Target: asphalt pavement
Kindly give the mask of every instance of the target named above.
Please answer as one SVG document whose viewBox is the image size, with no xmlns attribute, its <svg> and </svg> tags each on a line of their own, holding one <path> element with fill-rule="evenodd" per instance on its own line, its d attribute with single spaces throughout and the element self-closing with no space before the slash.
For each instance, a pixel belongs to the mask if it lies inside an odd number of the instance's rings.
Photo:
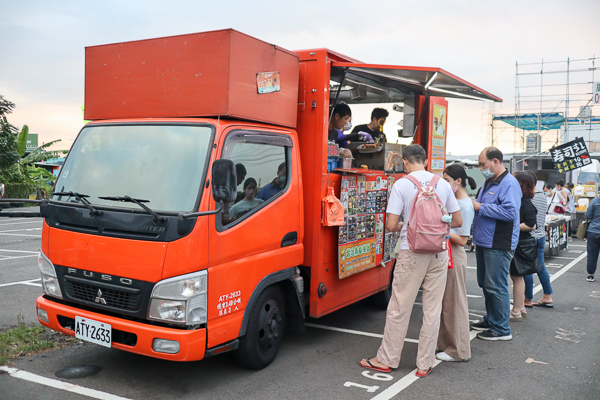
<svg viewBox="0 0 600 400">
<path fill-rule="evenodd" d="M 240 399 L 486 399 L 500 400 L 525 399 L 600 399 L 600 331 L 598 321 L 600 313 L 600 282 L 585 282 L 586 242 L 574 238 L 567 250 L 545 261 L 553 282 L 555 307 L 551 309 L 539 308 L 528 309 L 528 318 L 511 324 L 513 339 L 507 342 L 487 342 L 475 338 L 471 341 L 472 358 L 469 362 L 437 364 L 430 375 L 422 379 L 414 377 L 417 342 L 422 314 L 419 296 L 414 307 L 400 367 L 388 374 L 378 374 L 358 366 L 359 359 L 374 355 L 381 342 L 386 311 L 378 309 L 366 300 L 321 318 L 306 320 L 306 333 L 288 334 L 274 363 L 259 372 L 240 368 L 230 353 L 196 362 L 178 363 L 154 359 L 86 343 L 80 343 L 58 350 L 14 360 L 0 371 L 0 399 L 195 399 L 199 398 Z M 3 218 L 4 210 L 0 215 L 0 330 L 21 321 L 36 323 L 35 300 L 41 293 L 36 254 L 40 249 L 42 218 Z M 471 320 L 477 320 L 486 312 L 481 290 L 477 285 L 474 253 L 468 253 L 468 289 Z M 65 378 L 63 372 L 74 367 L 93 367 L 93 373 L 81 378 Z M 536 278 L 536 299 L 542 295 Z"/>
</svg>

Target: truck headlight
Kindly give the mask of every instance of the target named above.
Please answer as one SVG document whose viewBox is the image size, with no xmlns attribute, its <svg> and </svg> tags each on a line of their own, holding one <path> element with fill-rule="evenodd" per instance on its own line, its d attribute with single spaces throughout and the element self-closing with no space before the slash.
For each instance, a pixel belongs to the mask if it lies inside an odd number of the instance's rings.
<svg viewBox="0 0 600 400">
<path fill-rule="evenodd" d="M 43 292 L 47 295 L 63 299 L 63 297 L 57 277 L 56 272 L 54 266 L 50 260 L 41 252 L 40 252 L 38 256 L 38 266 L 40 270 Z"/>
<path fill-rule="evenodd" d="M 207 271 L 201 271 L 199 272 L 171 278 L 158 282 L 155 286 L 152 292 L 148 316 L 149 319 L 173 323 L 189 325 L 195 325 L 206 323 L 207 319 Z"/>
</svg>

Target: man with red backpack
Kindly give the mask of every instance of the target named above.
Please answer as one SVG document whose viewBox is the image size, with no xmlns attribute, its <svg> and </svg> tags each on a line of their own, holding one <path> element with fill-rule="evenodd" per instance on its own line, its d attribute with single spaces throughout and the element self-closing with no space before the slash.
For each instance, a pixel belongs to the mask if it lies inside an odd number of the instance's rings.
<svg viewBox="0 0 600 400">
<path fill-rule="evenodd" d="M 409 175 L 397 181 L 392 189 L 387 210 L 387 229 L 391 232 L 400 231 L 400 251 L 397 257 L 392 286 L 392 294 L 387 311 L 384 337 L 376 357 L 361 360 L 360 365 L 366 368 L 381 372 L 388 372 L 398 367 L 412 309 L 420 287 L 422 286 L 423 322 L 420 334 L 417 359 L 417 376 L 424 377 L 430 372 L 435 361 L 435 350 L 439 331 L 441 307 L 445 286 L 449 259 L 447 251 L 449 228 L 462 226 L 462 216 L 450 184 L 439 177 L 425 170 L 427 163 L 425 150 L 419 145 L 414 144 L 406 147 L 402 156 L 405 170 Z M 403 213 L 405 221 L 401 222 L 400 217 Z"/>
</svg>

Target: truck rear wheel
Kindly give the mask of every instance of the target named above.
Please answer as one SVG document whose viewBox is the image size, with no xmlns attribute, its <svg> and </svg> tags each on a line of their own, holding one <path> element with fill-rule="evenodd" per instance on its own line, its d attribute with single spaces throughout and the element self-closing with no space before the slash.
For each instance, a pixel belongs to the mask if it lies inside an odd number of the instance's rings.
<svg viewBox="0 0 600 400">
<path fill-rule="evenodd" d="M 278 286 L 270 286 L 260 294 L 252 309 L 246 333 L 240 340 L 239 347 L 235 354 L 236 359 L 240 365 L 254 369 L 262 369 L 271 363 L 276 356 L 282 341 L 285 324 L 285 310 L 284 299 L 281 291 Z"/>
</svg>

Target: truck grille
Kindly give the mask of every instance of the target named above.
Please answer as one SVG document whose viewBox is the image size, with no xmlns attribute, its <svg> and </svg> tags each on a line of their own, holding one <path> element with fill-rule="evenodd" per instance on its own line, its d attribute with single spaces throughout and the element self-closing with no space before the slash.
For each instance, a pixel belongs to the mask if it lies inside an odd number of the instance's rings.
<svg viewBox="0 0 600 400">
<path fill-rule="evenodd" d="M 101 289 L 102 297 L 106 302 L 106 306 L 127 310 L 136 310 L 137 308 L 140 295 L 132 294 L 116 290 L 103 288 L 90 284 L 84 284 L 79 282 L 75 282 L 67 279 L 65 282 L 65 287 L 68 294 L 71 298 L 90 302 L 94 302 L 98 296 L 98 290 Z"/>
</svg>

